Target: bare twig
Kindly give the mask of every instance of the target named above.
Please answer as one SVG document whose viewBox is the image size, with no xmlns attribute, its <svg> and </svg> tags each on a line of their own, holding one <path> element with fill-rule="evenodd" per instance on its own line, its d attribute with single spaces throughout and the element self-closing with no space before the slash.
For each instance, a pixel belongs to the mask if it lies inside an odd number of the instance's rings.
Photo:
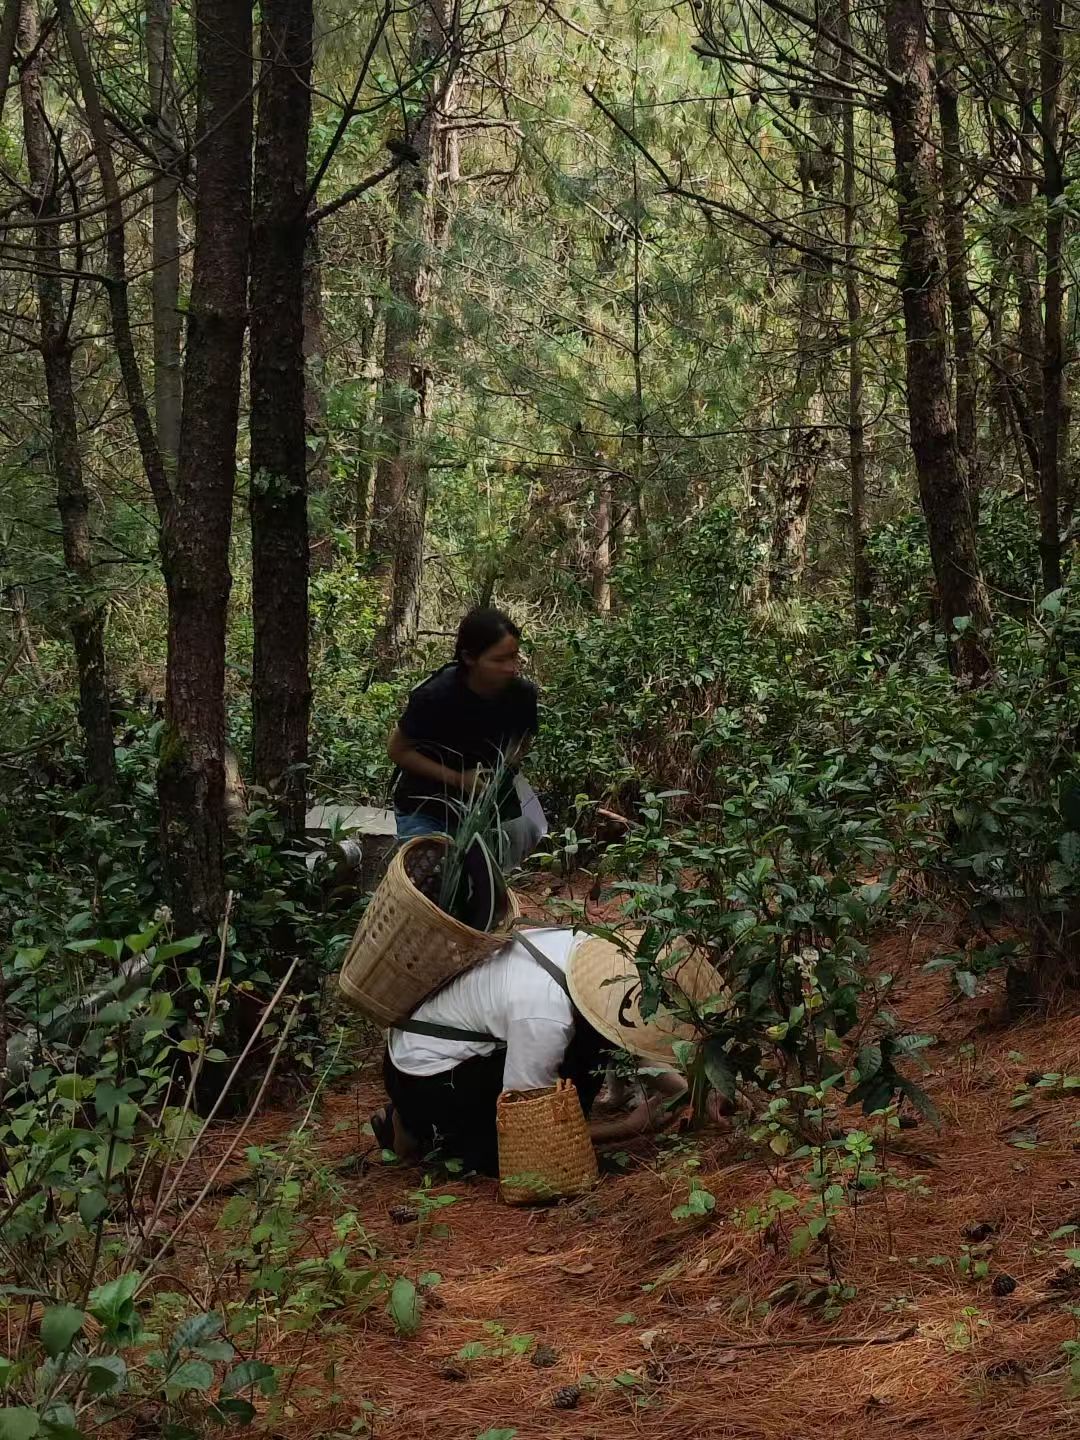
<svg viewBox="0 0 1080 1440">
<path fill-rule="evenodd" d="M 322 221 L 335 213 L 380 183 L 397 170 L 403 162 L 400 158 L 395 158 L 390 164 L 346 191 L 340 196 L 309 213 L 307 222 L 309 228 L 314 228 Z"/>
</svg>

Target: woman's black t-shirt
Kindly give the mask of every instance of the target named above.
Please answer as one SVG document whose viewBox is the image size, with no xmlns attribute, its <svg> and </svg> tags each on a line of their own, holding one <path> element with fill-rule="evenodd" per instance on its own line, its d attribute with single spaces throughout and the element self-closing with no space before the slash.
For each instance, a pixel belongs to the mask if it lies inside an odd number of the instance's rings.
<svg viewBox="0 0 1080 1440">
<path fill-rule="evenodd" d="M 470 689 L 457 664 L 452 664 L 437 672 L 413 691 L 398 729 L 421 753 L 453 770 L 469 770 L 479 766 L 492 767 L 515 746 L 538 731 L 537 687 L 522 678 L 515 679 L 497 696 L 483 698 Z M 454 813 L 442 797 L 447 793 L 433 780 L 398 770 L 394 786 L 395 808 L 404 813 L 422 813 L 444 823 L 451 823 Z M 515 807 L 511 785 L 498 807 L 504 820 L 519 812 Z M 460 799 L 460 791 L 449 791 L 450 800 Z"/>
</svg>

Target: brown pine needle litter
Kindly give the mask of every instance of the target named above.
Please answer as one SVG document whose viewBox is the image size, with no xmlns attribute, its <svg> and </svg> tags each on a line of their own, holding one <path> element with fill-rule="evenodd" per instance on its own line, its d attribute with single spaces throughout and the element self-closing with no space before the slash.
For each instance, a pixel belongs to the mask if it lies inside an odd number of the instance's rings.
<svg viewBox="0 0 1080 1440">
<path fill-rule="evenodd" d="M 835 1221 L 834 1255 L 840 1282 L 855 1291 L 829 1318 L 807 1296 L 824 1288 L 826 1259 L 820 1248 L 793 1259 L 786 1228 L 752 1229 L 737 1218 L 777 1187 L 800 1192 L 804 1162 L 772 1161 L 772 1170 L 736 1136 L 677 1137 L 665 1145 L 639 1143 L 593 1193 L 565 1207 L 528 1211 L 500 1205 L 495 1181 L 456 1181 L 436 1187 L 458 1199 L 436 1217 L 445 1228 L 394 1224 L 389 1211 L 406 1203 L 420 1181 L 417 1170 L 346 1162 L 371 1140 L 357 1127 L 381 1099 L 374 1066 L 327 1095 L 310 1120 L 312 1141 L 337 1168 L 346 1198 L 380 1246 L 378 1264 L 397 1274 L 440 1273 L 417 1335 L 399 1339 L 380 1310 L 330 1315 L 316 1334 L 279 1334 L 271 1359 L 296 1371 L 282 1382 L 288 1400 L 263 1433 L 290 1440 L 359 1434 L 473 1440 L 491 1430 L 515 1431 L 518 1439 L 657 1440 L 874 1440 L 878 1437 L 939 1437 L 943 1440 L 1047 1440 L 1080 1434 L 1080 1399 L 1070 1399 L 1063 1343 L 1079 1336 L 1080 1274 L 1071 1290 L 1065 1252 L 1079 1239 L 1053 1233 L 1080 1222 L 1080 1092 L 1050 1093 L 1018 1111 L 1011 1103 L 1030 1072 L 1080 1073 L 1080 1016 L 1073 1014 L 1006 1027 L 985 1004 L 951 1001 L 944 979 L 920 967 L 949 937 L 928 932 L 890 936 L 875 947 L 874 965 L 897 977 L 888 1000 L 907 1026 L 937 1035 L 924 1084 L 944 1116 L 940 1132 L 924 1121 L 891 1140 L 887 1164 L 897 1185 L 865 1194 Z M 699 1145 L 698 1181 L 716 1197 L 712 1214 L 686 1222 L 671 1217 L 687 1194 L 686 1146 Z M 297 1114 L 280 1109 L 255 1121 L 248 1143 L 269 1144 L 286 1136 Z M 334 1248 L 333 1214 L 310 1216 L 312 1254 Z M 221 1247 L 212 1205 L 196 1227 L 204 1256 Z M 985 1277 L 962 1274 L 963 1255 L 987 1262 Z M 995 1294 L 991 1282 L 1001 1274 L 1017 1282 L 1009 1294 Z M 191 1240 L 180 1248 L 193 1268 L 205 1262 Z M 202 1163 L 228 1148 L 228 1128 Z"/>
</svg>

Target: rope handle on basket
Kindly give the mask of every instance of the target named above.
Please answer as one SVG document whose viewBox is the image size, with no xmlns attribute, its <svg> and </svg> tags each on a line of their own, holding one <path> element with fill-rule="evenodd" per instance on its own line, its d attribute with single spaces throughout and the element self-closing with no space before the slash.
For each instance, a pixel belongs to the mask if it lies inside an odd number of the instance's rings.
<svg viewBox="0 0 1080 1440">
<path fill-rule="evenodd" d="M 559 1124 L 573 1121 L 577 1116 L 582 1115 L 577 1089 L 571 1080 L 559 1078 L 554 1087 L 531 1098 L 535 1101 L 546 1102 L 550 1110 L 552 1120 Z M 496 1126 L 499 1133 L 505 1133 L 509 1123 L 509 1114 L 515 1103 L 509 1099 L 511 1092 L 504 1092 L 498 1098 L 496 1106 Z"/>
</svg>

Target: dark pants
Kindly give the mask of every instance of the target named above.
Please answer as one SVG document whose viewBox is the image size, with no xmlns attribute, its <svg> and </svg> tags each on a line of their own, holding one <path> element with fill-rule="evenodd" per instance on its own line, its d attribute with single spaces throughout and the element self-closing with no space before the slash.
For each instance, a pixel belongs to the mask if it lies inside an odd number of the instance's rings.
<svg viewBox="0 0 1080 1440">
<path fill-rule="evenodd" d="M 386 1052 L 383 1069 L 385 1089 L 403 1124 L 426 1154 L 435 1149 L 463 1161 L 467 1169 L 490 1175 L 498 1175 L 498 1146 L 496 1124 L 496 1105 L 503 1086 L 505 1051 L 502 1047 L 489 1056 L 473 1058 L 434 1076 L 412 1076 L 397 1069 Z M 610 1046 L 578 1016 L 574 1034 L 559 1074 L 575 1083 L 586 1117 L 603 1083 L 603 1069 Z"/>
</svg>

